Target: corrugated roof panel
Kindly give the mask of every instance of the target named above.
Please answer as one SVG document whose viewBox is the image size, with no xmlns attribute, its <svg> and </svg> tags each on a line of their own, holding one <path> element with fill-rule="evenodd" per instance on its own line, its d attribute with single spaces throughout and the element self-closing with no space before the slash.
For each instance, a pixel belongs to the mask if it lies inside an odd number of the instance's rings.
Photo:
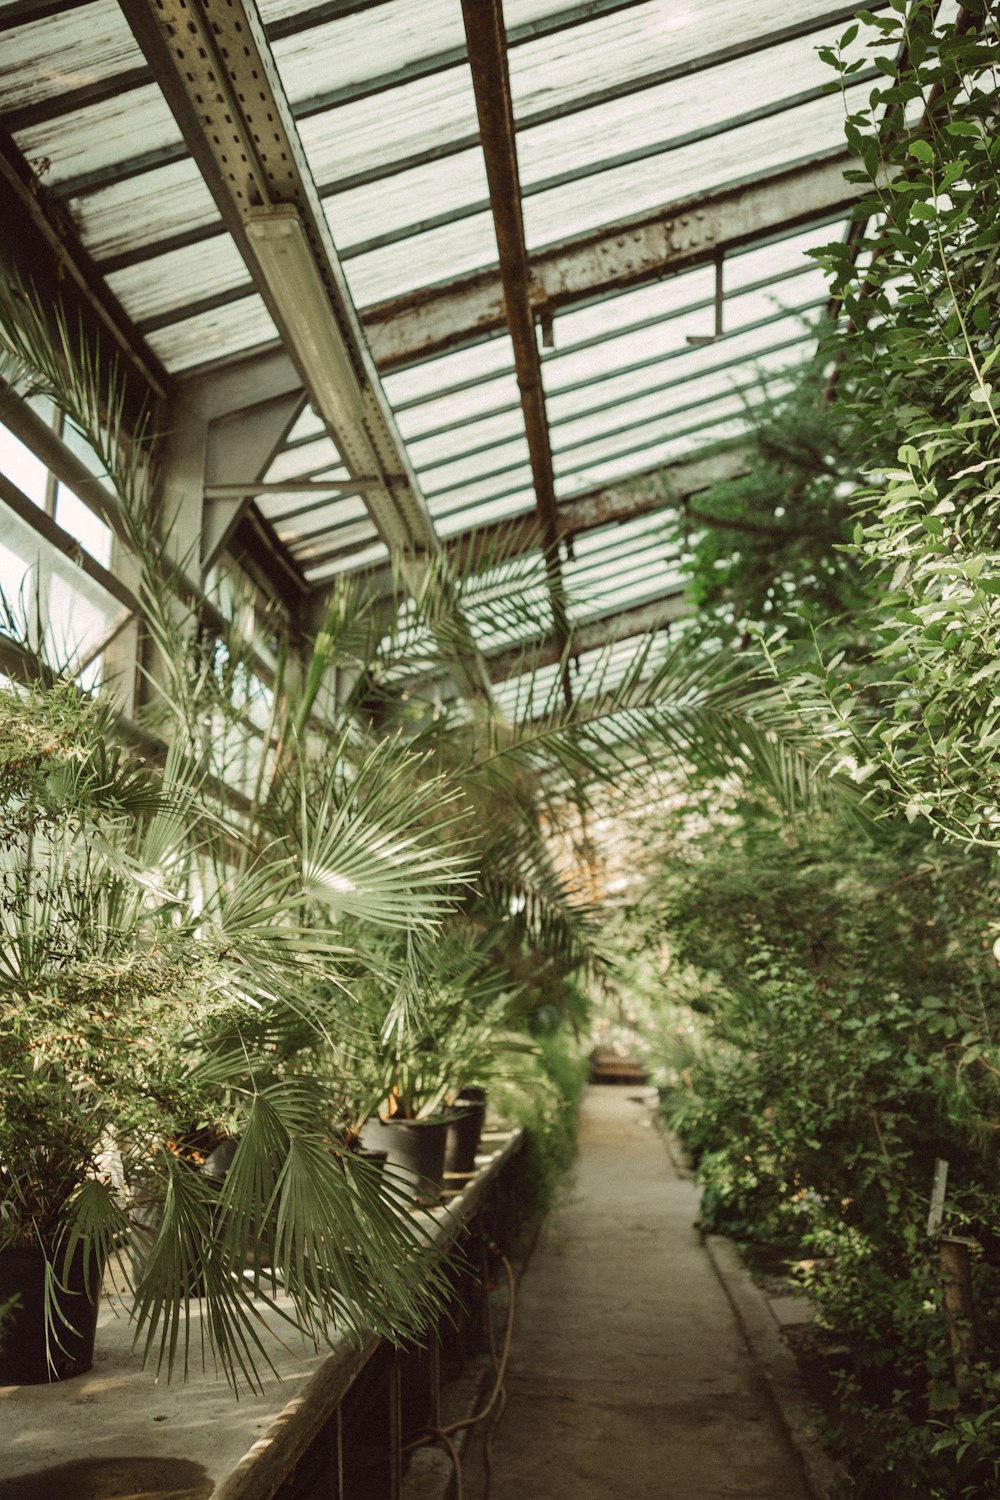
<svg viewBox="0 0 1000 1500">
<path fill-rule="evenodd" d="M 343 255 L 355 255 L 360 248 L 387 234 L 413 234 L 426 221 L 439 220 L 448 214 L 466 213 L 469 206 L 477 204 L 481 210 L 488 205 L 489 195 L 482 152 L 476 148 L 393 174 L 390 189 L 384 179 L 326 197 L 326 210 L 337 247 Z M 314 156 L 310 163 L 318 181 L 325 181 L 330 169 Z M 334 162 L 339 160 L 335 141 L 331 142 Z"/>
<path fill-rule="evenodd" d="M 6 30 L 0 50 L 0 100 L 5 111 L 41 102 L 113 77 L 124 70 L 144 67 L 145 61 L 115 0 L 98 0 Z"/>
<path fill-rule="evenodd" d="M 220 293 L 241 287 L 252 289 L 252 282 L 244 261 L 231 238 L 224 235 L 144 260 L 122 270 L 108 274 L 107 281 L 131 317 L 139 322 L 169 314 L 190 305 L 193 300 L 212 297 Z"/>
<path fill-rule="evenodd" d="M 517 466 L 528 461 L 528 447 L 526 438 L 522 435 L 507 442 L 494 444 L 486 453 L 478 453 L 466 458 L 461 458 L 430 468 L 423 468 L 418 471 L 422 488 L 428 497 L 454 488 L 484 473 Z"/>
<path fill-rule="evenodd" d="M 116 181 L 70 198 L 68 206 L 88 250 L 99 261 L 135 252 L 151 246 L 177 232 L 180 225 L 188 233 L 217 223 L 221 235 L 221 221 L 212 196 L 190 158 L 159 167 L 123 181 Z"/>
<path fill-rule="evenodd" d="M 479 135 L 470 70 L 463 64 L 315 114 L 303 114 L 297 124 L 309 160 L 332 163 L 331 144 L 339 141 L 340 149 L 333 176 L 322 172 L 319 181 L 345 183 L 405 164 L 413 156 L 439 152 L 447 143 L 466 140 L 471 144 Z M 292 95 L 293 106 L 304 107 L 313 90 Z M 322 89 L 322 77 L 315 78 L 315 91 Z"/>
<path fill-rule="evenodd" d="M 265 475 L 267 482 L 279 482 L 324 474 L 328 477 L 333 477 L 327 471 L 338 465 L 345 476 L 348 472 L 342 465 L 341 457 L 333 440 L 324 431 L 322 435 L 311 441 L 283 448 L 273 459 Z"/>
<path fill-rule="evenodd" d="M 254 348 L 278 341 L 278 333 L 261 298 L 255 295 L 232 304 L 198 315 L 148 334 L 147 341 L 169 371 L 178 373 L 207 363 L 232 357 Z"/>
<path fill-rule="evenodd" d="M 122 95 L 103 99 L 71 113 L 20 129 L 15 134 L 15 139 L 27 158 L 48 162 L 42 179 L 47 186 L 53 186 L 83 175 L 118 167 L 123 163 L 174 146 L 181 147 L 181 133 L 159 88 L 151 83 Z"/>
<path fill-rule="evenodd" d="M 580 182 L 573 182 L 524 199 L 525 232 L 529 248 L 538 249 L 566 238 L 671 202 L 716 190 L 745 178 L 819 155 L 843 144 L 843 105 L 839 95 L 824 97 L 780 115 L 727 131 L 725 136 L 699 142 L 587 177 L 585 191 Z"/>
<path fill-rule="evenodd" d="M 416 437 L 422 433 L 439 430 L 449 423 L 458 423 L 518 402 L 518 391 L 515 374 L 511 371 L 465 389 L 437 397 L 397 413 L 397 421 L 405 439 Z"/>
<path fill-rule="evenodd" d="M 344 268 L 356 305 L 361 308 L 489 266 L 497 261 L 498 255 L 492 215 L 487 211 L 437 227 L 355 257 L 345 259 Z"/>
<path fill-rule="evenodd" d="M 509 336 L 505 333 L 428 360 L 408 368 L 386 374 L 382 378 L 384 388 L 397 413 L 402 406 L 425 400 L 434 394 L 514 369 L 513 351 Z"/>
<path fill-rule="evenodd" d="M 410 457 L 419 472 L 467 453 L 484 451 L 523 433 L 523 420 L 520 405 L 511 410 L 438 433 L 421 440 L 414 440 L 409 445 Z"/>
</svg>

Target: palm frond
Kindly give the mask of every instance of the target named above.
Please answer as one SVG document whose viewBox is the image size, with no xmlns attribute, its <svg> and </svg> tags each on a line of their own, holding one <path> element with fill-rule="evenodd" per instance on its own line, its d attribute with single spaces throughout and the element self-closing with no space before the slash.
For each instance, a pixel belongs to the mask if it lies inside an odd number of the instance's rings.
<svg viewBox="0 0 1000 1500">
<path fill-rule="evenodd" d="M 348 779 L 338 756 L 332 758 L 331 772 L 314 794 L 303 777 L 300 783 L 300 813 L 295 830 L 305 891 L 335 914 L 349 914 L 381 926 L 417 926 L 438 922 L 448 908 L 453 890 L 469 880 L 469 860 L 454 832 L 463 808 L 460 793 L 441 776 L 436 776 L 397 739 L 378 741 Z"/>
</svg>

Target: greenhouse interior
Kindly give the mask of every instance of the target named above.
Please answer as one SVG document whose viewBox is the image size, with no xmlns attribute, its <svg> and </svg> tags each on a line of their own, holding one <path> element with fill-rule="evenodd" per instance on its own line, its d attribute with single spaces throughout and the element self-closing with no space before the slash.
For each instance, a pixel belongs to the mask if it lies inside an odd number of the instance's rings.
<svg viewBox="0 0 1000 1500">
<path fill-rule="evenodd" d="M 1000 504 L 1000 18 L 987 0 L 427 0 L 0 0 L 0 1500 L 996 1500 L 1000 1495 Z"/>
</svg>

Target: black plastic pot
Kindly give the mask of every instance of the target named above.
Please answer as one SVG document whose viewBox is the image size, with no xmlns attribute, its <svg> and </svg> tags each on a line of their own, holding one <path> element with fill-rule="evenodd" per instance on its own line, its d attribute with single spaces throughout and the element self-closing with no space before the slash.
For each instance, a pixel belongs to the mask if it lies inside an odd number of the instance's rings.
<svg viewBox="0 0 1000 1500">
<path fill-rule="evenodd" d="M 0 1385 L 39 1384 L 68 1378 L 88 1371 L 92 1363 L 103 1267 L 78 1244 L 64 1277 L 62 1252 L 53 1255 L 53 1265 L 63 1286 L 55 1286 L 56 1314 L 49 1335 L 50 1364 L 47 1356 L 44 1308 L 45 1256 L 41 1246 L 11 1247 L 0 1250 L 0 1307 L 17 1297 L 17 1305 L 0 1326 Z"/>
<path fill-rule="evenodd" d="M 373 1116 L 362 1126 L 361 1143 L 365 1151 L 385 1152 L 387 1166 L 398 1178 L 412 1187 L 414 1200 L 424 1206 L 439 1201 L 444 1185 L 444 1166 L 448 1119 L 443 1117 L 424 1120 L 383 1119 Z"/>
<path fill-rule="evenodd" d="M 447 1135 L 444 1168 L 446 1176 L 471 1176 L 475 1170 L 475 1160 L 479 1145 L 485 1118 L 486 1100 L 485 1090 L 469 1088 L 460 1094 L 456 1107 L 456 1111 L 449 1123 Z"/>
</svg>

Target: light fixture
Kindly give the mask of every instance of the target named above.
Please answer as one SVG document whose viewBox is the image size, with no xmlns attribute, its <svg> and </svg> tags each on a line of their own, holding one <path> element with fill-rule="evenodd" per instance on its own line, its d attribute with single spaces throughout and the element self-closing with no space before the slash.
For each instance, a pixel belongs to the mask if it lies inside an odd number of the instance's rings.
<svg viewBox="0 0 1000 1500">
<path fill-rule="evenodd" d="M 300 216 L 293 204 L 279 204 L 247 211 L 244 221 L 247 235 L 289 343 L 289 349 L 298 364 L 314 404 L 342 448 L 343 456 L 363 473 L 378 474 L 380 466 L 364 426 L 365 408 L 364 392 L 344 334 L 337 319 Z"/>
</svg>

